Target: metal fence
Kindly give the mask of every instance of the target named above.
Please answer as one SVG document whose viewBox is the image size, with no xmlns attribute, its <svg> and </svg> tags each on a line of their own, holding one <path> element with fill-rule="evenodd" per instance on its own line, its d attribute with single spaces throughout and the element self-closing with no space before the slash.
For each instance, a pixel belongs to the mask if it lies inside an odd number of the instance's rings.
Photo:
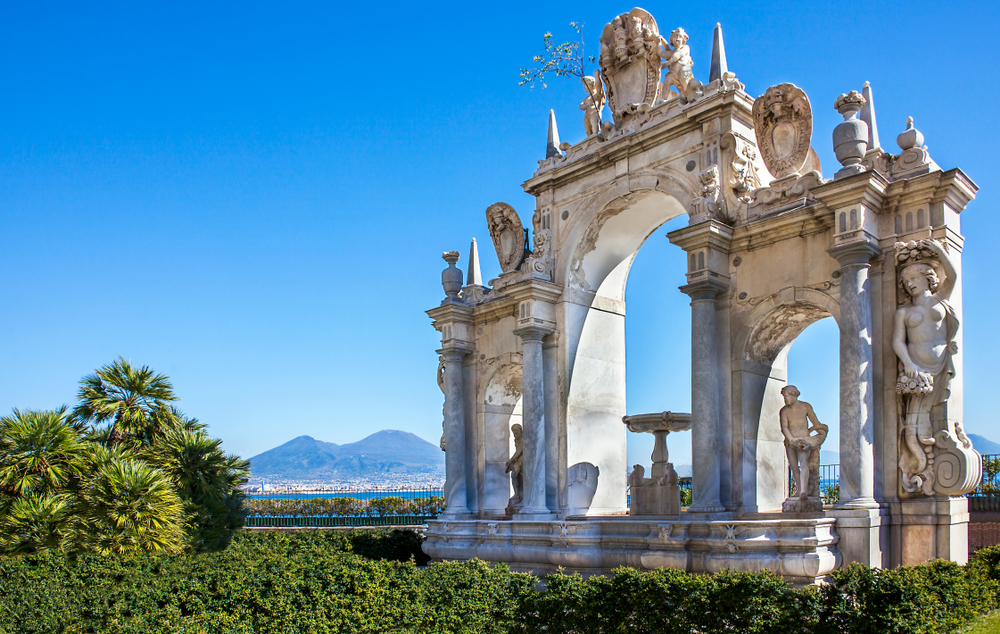
<svg viewBox="0 0 1000 634">
<path fill-rule="evenodd" d="M 330 489 L 296 489 L 246 492 L 249 514 L 246 520 L 246 527 L 309 527 L 419 525 L 436 518 L 444 507 L 443 485 L 438 487 L 421 487 Z M 1000 512 L 1000 454 L 987 454 L 983 456 L 983 471 L 980 486 L 968 495 L 970 512 Z M 831 504 L 839 500 L 839 464 L 819 465 L 820 492 L 824 503 Z M 689 476 L 677 479 L 682 492 L 682 505 L 690 502 L 693 481 Z M 790 484 L 789 495 L 794 493 Z M 627 501 L 631 498 L 627 490 Z"/>
</svg>

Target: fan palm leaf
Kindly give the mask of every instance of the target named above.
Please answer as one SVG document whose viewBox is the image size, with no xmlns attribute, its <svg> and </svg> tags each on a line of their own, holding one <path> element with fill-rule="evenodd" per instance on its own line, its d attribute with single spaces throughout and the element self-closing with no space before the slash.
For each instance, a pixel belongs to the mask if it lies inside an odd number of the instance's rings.
<svg viewBox="0 0 1000 634">
<path fill-rule="evenodd" d="M 79 433 L 67 420 L 67 407 L 62 407 L 52 411 L 22 411 L 15 409 L 11 416 L 0 417 L 0 491 L 16 497 L 23 497 L 36 493 L 49 494 L 57 492 L 80 478 L 83 466 L 81 460 L 85 447 Z"/>
<path fill-rule="evenodd" d="M 73 420 L 87 422 L 95 427 L 110 421 L 110 433 L 107 439 L 108 446 L 114 446 L 128 437 L 142 438 L 145 442 L 180 425 L 168 404 L 177 400 L 170 382 L 166 375 L 157 374 L 147 366 L 135 367 L 128 361 L 120 357 L 112 363 L 104 366 L 81 380 L 78 395 L 79 404 L 73 411 Z"/>
<path fill-rule="evenodd" d="M 159 552 L 179 552 L 185 544 L 183 504 L 169 477 L 164 472 L 114 449 L 98 448 L 94 451 L 92 477 L 83 489 L 79 518 L 82 540 L 81 547 L 102 553 Z"/>
<path fill-rule="evenodd" d="M 0 518 L 0 552 L 7 554 L 22 554 L 40 551 L 62 549 L 66 537 L 72 530 L 73 505 L 70 496 L 65 494 L 48 495 L 44 494 L 33 494 L 27 497 L 15 500 Z"/>
</svg>

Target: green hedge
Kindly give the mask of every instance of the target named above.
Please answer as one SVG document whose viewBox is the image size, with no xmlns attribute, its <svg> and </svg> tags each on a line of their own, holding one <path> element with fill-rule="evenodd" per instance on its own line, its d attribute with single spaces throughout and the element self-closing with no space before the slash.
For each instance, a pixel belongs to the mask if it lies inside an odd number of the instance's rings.
<svg viewBox="0 0 1000 634">
<path fill-rule="evenodd" d="M 380 517 L 398 515 L 437 516 L 444 509 L 444 498 L 439 496 L 424 497 L 408 499 L 392 496 L 363 500 L 347 497 L 297 499 L 247 499 L 244 503 L 245 507 L 250 515 L 292 516 L 298 517 L 315 516 L 326 516 L 345 517 L 367 515 Z"/>
<path fill-rule="evenodd" d="M 916 567 L 877 571 L 853 565 L 833 574 L 831 584 L 817 589 L 793 589 L 772 574 L 729 573 L 694 575 L 672 570 L 643 572 L 623 568 L 606 577 L 553 574 L 543 580 L 477 561 L 419 566 L 413 560 L 421 540 L 413 531 L 310 531 L 291 534 L 241 532 L 225 552 L 181 555 L 109 556 L 83 555 L 75 560 L 49 553 L 0 559 L 0 633 L 206 633 L 442 632 L 579 634 L 708 633 L 723 632 L 785 634 L 921 634 L 951 631 L 999 604 L 1000 548 L 984 549 L 967 567 L 939 561 Z"/>
</svg>

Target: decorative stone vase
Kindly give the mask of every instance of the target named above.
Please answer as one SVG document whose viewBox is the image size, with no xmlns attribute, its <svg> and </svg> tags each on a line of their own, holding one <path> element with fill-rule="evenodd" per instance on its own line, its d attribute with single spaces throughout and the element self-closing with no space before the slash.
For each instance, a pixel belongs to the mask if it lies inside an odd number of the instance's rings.
<svg viewBox="0 0 1000 634">
<path fill-rule="evenodd" d="M 860 163 L 867 150 L 868 140 L 868 124 L 856 117 L 865 103 L 864 97 L 855 90 L 849 93 L 840 95 L 833 106 L 846 119 L 834 128 L 833 135 L 833 144 L 836 157 L 844 167 L 838 174 L 858 173 L 864 170 Z"/>
<path fill-rule="evenodd" d="M 442 285 L 448 298 L 457 298 L 459 291 L 462 289 L 464 277 L 463 272 L 457 268 L 456 264 L 460 256 L 459 251 L 449 251 L 442 254 L 443 259 L 448 263 L 448 267 L 442 273 Z"/>
</svg>

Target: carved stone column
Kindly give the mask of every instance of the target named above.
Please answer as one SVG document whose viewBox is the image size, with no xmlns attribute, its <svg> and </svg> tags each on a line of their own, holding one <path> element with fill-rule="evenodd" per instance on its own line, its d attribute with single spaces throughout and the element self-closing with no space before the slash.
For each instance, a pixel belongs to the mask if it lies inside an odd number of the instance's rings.
<svg viewBox="0 0 1000 634">
<path fill-rule="evenodd" d="M 720 459 L 722 452 L 720 421 L 720 383 L 716 326 L 716 296 L 726 288 L 725 284 L 711 279 L 692 283 L 680 289 L 691 297 L 692 317 L 692 400 L 692 488 L 693 498 L 689 512 L 717 512 L 725 510 L 721 502 L 721 478 Z"/>
<path fill-rule="evenodd" d="M 546 504 L 546 453 L 545 388 L 542 345 L 543 338 L 552 330 L 535 326 L 524 326 L 513 331 L 522 339 L 522 409 L 524 472 L 524 502 L 518 514 L 521 519 L 549 519 L 553 516 Z"/>
<path fill-rule="evenodd" d="M 880 252 L 876 246 L 866 241 L 857 241 L 838 246 L 828 251 L 841 264 L 840 331 L 840 493 L 839 508 L 874 508 L 879 506 L 875 499 L 874 430 L 872 330 L 871 302 L 868 285 L 868 275 L 871 258 Z"/>
<path fill-rule="evenodd" d="M 447 506 L 442 515 L 456 519 L 471 516 L 468 506 L 466 462 L 466 426 L 464 402 L 463 367 L 463 359 L 471 350 L 454 346 L 438 351 L 444 359 L 445 408 L 446 478 L 444 494 Z"/>
</svg>

